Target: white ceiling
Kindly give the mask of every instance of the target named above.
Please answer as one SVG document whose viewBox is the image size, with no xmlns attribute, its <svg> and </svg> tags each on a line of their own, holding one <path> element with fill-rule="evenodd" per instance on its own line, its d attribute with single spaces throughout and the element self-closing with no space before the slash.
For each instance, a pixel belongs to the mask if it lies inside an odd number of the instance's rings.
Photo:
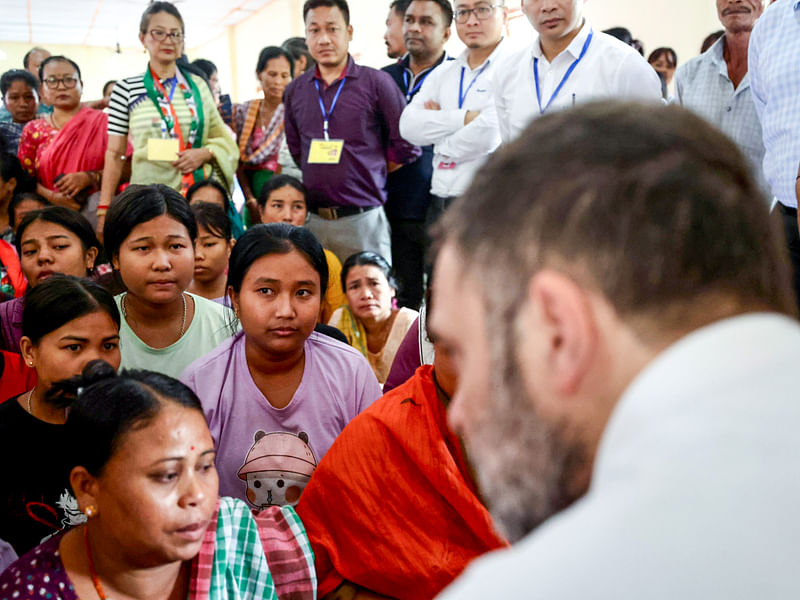
<svg viewBox="0 0 800 600">
<path fill-rule="evenodd" d="M 34 44 L 74 44 L 109 47 L 139 47 L 137 35 L 141 15 L 150 0 L 0 0 L 0 40 L 8 42 L 20 42 Z M 273 0 L 173 0 L 181 13 L 186 25 L 186 48 L 193 48 L 221 34 L 225 28 L 247 18 Z"/>
</svg>

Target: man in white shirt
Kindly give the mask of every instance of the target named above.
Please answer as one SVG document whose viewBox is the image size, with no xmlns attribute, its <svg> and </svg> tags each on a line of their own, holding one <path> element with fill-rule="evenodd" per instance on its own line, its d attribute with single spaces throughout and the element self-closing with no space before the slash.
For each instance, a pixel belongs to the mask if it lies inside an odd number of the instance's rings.
<svg viewBox="0 0 800 600">
<path fill-rule="evenodd" d="M 454 358 L 460 381 L 448 407 L 448 422 L 463 439 L 485 503 L 513 546 L 478 560 L 440 597 L 446 600 L 497 598 L 648 600 L 771 599 L 800 598 L 796 559 L 800 554 L 800 478 L 795 477 L 800 408 L 796 371 L 800 332 L 777 224 L 754 198 L 759 187 L 734 143 L 705 120 L 679 107 L 613 102 L 586 106 L 538 118 L 514 144 L 497 152 L 437 225 L 440 248 L 436 264 L 430 330 Z"/>
<path fill-rule="evenodd" d="M 660 82 L 657 75 L 638 52 L 615 38 L 592 28 L 583 15 L 585 0 L 522 0 L 522 10 L 539 35 L 530 46 L 512 56 L 498 70 L 495 83 L 498 115 L 503 141 L 507 143 L 517 137 L 533 119 L 545 113 L 564 109 L 594 100 L 621 99 L 660 102 L 662 98 Z"/>
<path fill-rule="evenodd" d="M 731 137 L 750 160 L 755 174 L 761 183 L 762 189 L 767 193 L 769 189 L 763 174 L 764 147 L 762 130 L 750 90 L 750 79 L 748 71 L 748 44 L 753 27 L 763 12 L 764 0 L 715 0 L 719 19 L 725 29 L 725 34 L 711 46 L 709 50 L 680 66 L 675 74 L 675 89 L 677 102 L 707 119 Z"/>
<path fill-rule="evenodd" d="M 493 5 L 486 0 L 457 0 L 454 12 L 458 36 L 467 48 L 457 59 L 443 63 L 428 76 L 420 90 L 403 112 L 400 121 L 400 133 L 408 141 L 421 146 L 434 144 L 432 195 L 428 221 L 433 223 L 454 198 L 466 190 L 474 174 L 501 142 L 492 93 L 492 77 L 499 62 L 507 53 L 507 42 L 503 40 L 503 30 L 507 20 L 507 10 L 502 2 Z"/>
</svg>

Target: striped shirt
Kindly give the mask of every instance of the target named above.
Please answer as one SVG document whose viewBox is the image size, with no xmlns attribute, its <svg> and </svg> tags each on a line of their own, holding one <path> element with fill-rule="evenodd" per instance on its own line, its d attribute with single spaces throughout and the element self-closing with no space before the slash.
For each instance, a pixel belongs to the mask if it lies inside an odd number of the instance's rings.
<svg viewBox="0 0 800 600">
<path fill-rule="evenodd" d="M 764 171 L 772 192 L 779 202 L 789 207 L 797 207 L 795 185 L 800 159 L 800 69 L 797 64 L 800 53 L 800 0 L 777 0 L 766 11 L 756 24 L 750 38 L 749 57 L 749 71 L 752 94 L 763 132 L 765 150 Z"/>
<path fill-rule="evenodd" d="M 162 183 L 179 190 L 181 179 L 180 173 L 167 161 L 151 161 L 147 159 L 148 139 L 169 137 L 162 127 L 161 113 L 147 94 L 142 74 L 119 80 L 114 86 L 108 108 L 108 135 L 113 136 L 128 136 L 132 137 L 133 153 L 131 183 L 143 184 Z M 221 119 L 207 84 L 200 77 L 189 75 L 199 89 L 205 121 L 202 144 L 199 139 L 193 147 L 205 147 L 213 152 L 217 165 L 225 167 L 222 174 L 214 175 L 229 186 L 238 161 L 238 148 Z M 176 89 L 172 101 L 184 139 L 188 141 L 192 119 L 191 113 L 182 92 Z M 161 81 L 167 91 L 171 91 L 172 83 L 168 78 Z M 210 167 L 206 164 L 206 175 L 211 174 Z"/>
<path fill-rule="evenodd" d="M 750 77 L 747 73 L 735 89 L 729 76 L 727 64 L 723 58 L 724 36 L 704 53 L 692 59 L 680 67 L 675 74 L 676 102 L 696 113 L 726 133 L 740 148 L 753 165 L 753 173 L 766 193 L 769 189 L 763 174 L 764 146 L 761 126 L 750 91 Z"/>
</svg>

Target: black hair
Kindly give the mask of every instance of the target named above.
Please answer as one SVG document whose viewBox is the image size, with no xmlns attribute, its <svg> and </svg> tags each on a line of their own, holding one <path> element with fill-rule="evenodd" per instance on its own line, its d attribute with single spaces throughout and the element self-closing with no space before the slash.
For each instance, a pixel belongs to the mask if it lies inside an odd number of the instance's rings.
<svg viewBox="0 0 800 600">
<path fill-rule="evenodd" d="M 449 27 L 453 20 L 454 16 L 453 8 L 450 0 L 427 0 L 436 4 L 442 11 L 444 18 L 444 26 L 445 28 Z M 413 0 L 409 0 L 408 2 L 404 2 L 405 6 L 401 13 L 399 7 L 394 9 L 399 13 L 404 15 Z M 504 3 L 500 1 L 499 5 L 503 5 Z M 397 4 L 400 4 L 399 0 Z"/>
<path fill-rule="evenodd" d="M 156 2 L 151 2 L 142 15 L 139 30 L 141 34 L 146 34 L 150 23 L 151 17 L 159 13 L 164 12 L 173 16 L 180 22 L 181 31 L 185 33 L 185 26 L 183 18 L 177 8 L 171 2 L 161 1 L 154 1 Z"/>
<path fill-rule="evenodd" d="M 145 427 L 152 422 L 168 403 L 199 412 L 204 418 L 202 406 L 194 392 L 181 382 L 163 374 L 141 370 L 125 370 L 118 374 L 114 368 L 102 360 L 95 360 L 87 364 L 81 375 L 54 384 L 46 396 L 46 400 L 56 405 L 69 406 L 70 410 L 65 426 L 73 454 L 73 464 L 84 467 L 92 476 L 99 476 L 128 433 Z"/>
<path fill-rule="evenodd" d="M 287 254 L 295 250 L 303 254 L 320 277 L 320 296 L 325 294 L 329 278 L 328 265 L 322 246 L 315 236 L 306 227 L 298 227 L 285 223 L 272 223 L 270 224 L 260 224 L 250 228 L 237 240 L 230 257 L 226 288 L 232 288 L 236 293 L 240 292 L 243 280 L 253 263 L 263 256 L 274 254 Z"/>
<path fill-rule="evenodd" d="M 0 153 L 0 177 L 5 183 L 12 179 L 16 179 L 16 185 L 14 190 L 14 194 L 34 191 L 36 188 L 36 180 L 22 168 L 21 164 L 18 158 L 15 154 L 8 152 Z"/>
<path fill-rule="evenodd" d="M 393 0 L 390 4 L 389 8 L 393 10 L 400 15 L 404 15 L 410 4 L 412 0 Z M 452 6 L 451 8 L 451 14 L 452 12 Z M 452 22 L 452 16 L 450 20 Z"/>
<path fill-rule="evenodd" d="M 22 81 L 25 83 L 35 91 L 37 90 L 38 86 L 36 79 L 29 71 L 21 69 L 11 69 L 2 74 L 0 78 L 0 93 L 4 98 L 12 83 L 16 81 Z"/>
<path fill-rule="evenodd" d="M 196 182 L 189 187 L 186 193 L 186 201 L 191 204 L 192 197 L 199 190 L 206 187 L 212 187 L 220 192 L 226 205 L 230 202 L 230 197 L 226 188 L 216 179 L 211 178 L 209 179 L 204 179 Z"/>
<path fill-rule="evenodd" d="M 33 47 L 24 55 L 23 60 L 23 67 L 27 70 L 30 57 L 36 52 L 47 52 L 47 50 L 43 48 L 39 47 Z"/>
<path fill-rule="evenodd" d="M 99 284 L 87 278 L 82 278 L 64 274 L 56 273 L 26 293 L 22 319 L 22 335 L 29 338 L 35 346 L 45 336 L 77 318 L 100 311 L 106 312 L 119 327 L 120 323 L 120 314 L 112 294 Z"/>
<path fill-rule="evenodd" d="M 102 88 L 102 92 L 105 97 L 106 88 L 110 85 L 114 86 L 117 82 L 117 80 L 110 80 L 106 82 L 105 82 Z"/>
<path fill-rule="evenodd" d="M 674 49 L 667 47 L 659 47 L 652 51 L 646 61 L 651 64 L 659 59 L 663 55 L 665 56 L 671 68 L 676 68 L 678 60 L 677 55 Z"/>
<path fill-rule="evenodd" d="M 45 198 L 37 193 L 32 191 L 18 192 L 15 189 L 15 193 L 8 206 L 9 226 L 13 227 L 16 217 L 16 210 L 19 204 L 26 200 L 32 200 L 42 204 L 42 209 L 53 205 Z M 19 190 L 19 182 L 16 189 Z"/>
<path fill-rule="evenodd" d="M 189 233 L 190 239 L 193 243 L 197 236 L 197 225 L 193 214 L 186 199 L 177 191 L 163 184 L 140 185 L 132 184 L 115 199 L 108 210 L 104 227 L 104 242 L 108 257 L 112 259 L 118 255 L 121 245 L 135 227 L 163 215 L 167 215 L 184 225 Z"/>
<path fill-rule="evenodd" d="M 79 238 L 83 247 L 84 252 L 95 247 L 99 251 L 102 247 L 91 224 L 82 214 L 72 209 L 61 206 L 48 206 L 42 209 L 28 213 L 23 219 L 16 232 L 15 241 L 17 252 L 21 256 L 21 243 L 25 230 L 33 223 L 40 221 L 56 224 L 66 229 Z"/>
<path fill-rule="evenodd" d="M 309 52 L 307 44 L 304 38 L 300 37 L 291 37 L 284 41 L 281 47 L 291 54 L 296 63 L 300 57 L 305 57 L 306 61 L 306 70 L 316 65 L 316 62 Z"/>
<path fill-rule="evenodd" d="M 281 174 L 281 175 L 274 176 L 267 181 L 262 188 L 257 201 L 259 207 L 263 209 L 267 202 L 271 193 L 284 187 L 289 186 L 295 189 L 301 193 L 305 199 L 307 195 L 307 190 L 301 181 L 295 177 L 288 175 Z"/>
<path fill-rule="evenodd" d="M 202 71 L 205 75 L 207 80 L 210 80 L 213 74 L 218 72 L 216 65 L 210 60 L 200 58 L 195 60 L 191 62 L 191 66 Z"/>
<path fill-rule="evenodd" d="M 198 228 L 202 226 L 213 235 L 221 238 L 227 241 L 232 238 L 232 229 L 230 220 L 225 210 L 213 203 L 203 202 L 199 202 L 191 206 L 191 208 L 196 220 Z"/>
<path fill-rule="evenodd" d="M 267 46 L 260 51 L 256 68 L 256 75 L 258 75 L 264 71 L 267 67 L 268 62 L 276 58 L 282 57 L 286 59 L 289 64 L 291 77 L 294 77 L 294 58 L 286 49 L 276 46 Z"/>
<path fill-rule="evenodd" d="M 77 73 L 78 79 L 82 82 L 82 78 L 80 69 L 76 62 L 62 55 L 55 55 L 47 58 L 40 64 L 38 74 L 39 72 L 39 80 L 44 81 L 43 75 L 44 67 L 49 64 L 53 62 L 67 62 L 74 68 Z"/>
<path fill-rule="evenodd" d="M 305 23 L 308 12 L 313 9 L 320 7 L 336 7 L 342 12 L 345 23 L 348 27 L 350 24 L 350 13 L 348 4 L 346 0 L 306 0 L 306 1 L 303 7 L 303 19 Z"/>
<path fill-rule="evenodd" d="M 631 45 L 633 41 L 633 36 L 629 29 L 622 27 L 614 27 L 603 31 L 603 32 L 616 38 L 621 41 L 627 45 Z"/>
<path fill-rule="evenodd" d="M 703 41 L 701 47 L 701 54 L 706 52 L 720 37 L 724 36 L 725 32 L 724 30 L 718 30 L 708 35 Z"/>
<path fill-rule="evenodd" d="M 383 273 L 386 278 L 388 283 L 393 289 L 398 290 L 398 284 L 393 274 L 392 269 L 387 260 L 377 253 L 368 251 L 364 251 L 349 256 L 342 265 L 341 276 L 340 274 L 342 290 L 346 290 L 346 284 L 347 276 L 352 268 L 356 266 L 375 266 Z"/>
</svg>

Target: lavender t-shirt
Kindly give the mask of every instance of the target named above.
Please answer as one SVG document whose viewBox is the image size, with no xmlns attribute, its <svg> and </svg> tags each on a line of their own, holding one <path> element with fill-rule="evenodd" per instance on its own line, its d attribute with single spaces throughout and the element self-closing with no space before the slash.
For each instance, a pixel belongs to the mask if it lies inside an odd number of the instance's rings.
<svg viewBox="0 0 800 600">
<path fill-rule="evenodd" d="M 192 364 L 183 372 L 181 379 L 200 397 L 217 450 L 217 466 L 220 482 L 220 495 L 241 498 L 258 510 L 271 505 L 295 505 L 318 463 L 347 423 L 381 396 L 381 389 L 369 364 L 359 352 L 347 345 L 315 332 L 305 341 L 305 368 L 301 382 L 290 404 L 281 410 L 273 407 L 257 387 L 248 369 L 245 354 L 245 335 L 241 332 Z"/>
</svg>

